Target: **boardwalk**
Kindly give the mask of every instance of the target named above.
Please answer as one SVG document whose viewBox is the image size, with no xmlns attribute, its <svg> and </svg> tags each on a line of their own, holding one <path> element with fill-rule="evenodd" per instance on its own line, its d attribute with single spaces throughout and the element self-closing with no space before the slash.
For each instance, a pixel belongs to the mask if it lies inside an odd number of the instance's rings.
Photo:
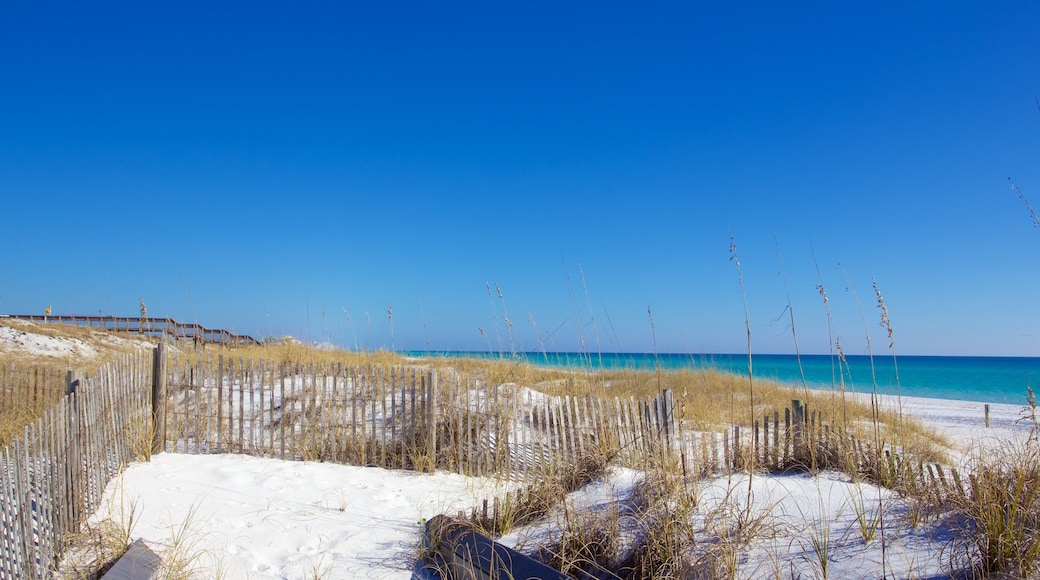
<svg viewBox="0 0 1040 580">
<path fill-rule="evenodd" d="M 77 315 L 35 315 L 9 314 L 0 316 L 34 322 L 62 324 L 142 334 L 157 337 L 168 337 L 233 346 L 242 345 L 259 344 L 258 340 L 248 335 L 236 334 L 224 329 L 210 329 L 195 323 L 182 323 L 169 318 Z"/>
</svg>

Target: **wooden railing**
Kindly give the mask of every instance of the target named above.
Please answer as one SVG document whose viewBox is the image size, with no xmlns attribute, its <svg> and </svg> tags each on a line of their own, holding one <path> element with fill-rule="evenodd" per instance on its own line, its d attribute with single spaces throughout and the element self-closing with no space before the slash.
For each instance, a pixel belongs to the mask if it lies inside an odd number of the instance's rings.
<svg viewBox="0 0 1040 580">
<path fill-rule="evenodd" d="M 248 335 L 238 334 L 222 329 L 210 329 L 196 323 L 183 323 L 169 318 L 78 315 L 37 315 L 9 314 L 0 316 L 28 321 L 69 325 L 141 334 L 157 337 L 169 337 L 206 343 L 213 343 L 231 346 L 260 344 L 258 340 Z"/>
</svg>

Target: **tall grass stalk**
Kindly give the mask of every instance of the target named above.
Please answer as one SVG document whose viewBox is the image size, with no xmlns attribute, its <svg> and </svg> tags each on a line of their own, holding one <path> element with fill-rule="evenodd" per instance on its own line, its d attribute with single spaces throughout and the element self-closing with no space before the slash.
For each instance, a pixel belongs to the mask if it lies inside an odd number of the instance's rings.
<svg viewBox="0 0 1040 580">
<path fill-rule="evenodd" d="M 502 349 L 502 339 L 496 305 L 490 282 L 485 282 L 485 286 L 489 301 L 491 313 L 491 317 L 498 347 L 500 353 Z M 488 340 L 489 344 L 489 353 L 494 351 L 490 346 L 490 340 Z"/>
<path fill-rule="evenodd" d="M 818 573 L 817 577 L 826 580 L 829 576 L 831 558 L 830 553 L 832 545 L 830 521 L 826 515 L 824 500 L 822 490 L 817 483 L 817 494 L 819 505 L 819 516 L 813 514 L 807 515 L 803 512 L 803 519 L 808 519 L 808 542 L 813 558 L 809 562 Z"/>
<path fill-rule="evenodd" d="M 888 347 L 892 355 L 893 360 L 894 378 L 897 395 L 898 414 L 900 425 L 902 421 L 903 412 L 897 359 L 894 347 L 893 329 L 890 321 L 888 309 L 876 280 L 872 280 L 872 284 L 876 295 L 877 307 L 880 311 L 880 325 L 886 330 L 889 343 Z"/>
<path fill-rule="evenodd" d="M 1007 177 L 1011 188 L 1027 207 L 1033 222 L 1034 227 L 1040 227 L 1040 217 L 1034 209 L 1026 197 L 1011 177 Z"/>
<path fill-rule="evenodd" d="M 591 358 L 588 351 L 588 343 L 584 328 L 584 324 L 574 293 L 569 272 L 561 254 L 561 264 L 563 268 L 565 282 L 567 287 L 568 295 L 571 304 L 572 318 L 578 343 L 583 367 L 587 375 L 591 377 L 594 371 Z"/>
<path fill-rule="evenodd" d="M 496 281 L 495 287 L 498 297 L 502 305 L 503 313 L 503 320 L 506 324 L 510 353 L 511 357 L 515 358 L 517 355 L 517 351 L 513 331 L 513 323 L 510 317 L 504 296 L 504 294 L 499 284 Z"/>
<path fill-rule="evenodd" d="M 354 343 L 354 351 L 359 353 L 359 346 L 355 330 L 349 313 L 345 307 L 340 307 L 343 313 L 352 335 Z"/>
<path fill-rule="evenodd" d="M 480 334 L 485 340 L 487 344 L 488 348 L 488 354 L 493 356 L 494 352 L 493 347 L 487 334 L 483 328 L 477 328 Z"/>
<path fill-rule="evenodd" d="M 789 315 L 789 320 L 793 343 L 802 386 L 804 391 L 808 391 L 807 381 L 801 359 L 797 338 L 794 314 L 780 246 L 776 235 L 774 231 L 774 240 L 776 247 L 778 263 L 787 301 L 786 310 Z"/>
<path fill-rule="evenodd" d="M 593 333 L 599 365 L 597 368 L 602 368 L 602 352 L 593 309 L 586 279 L 581 263 L 579 262 L 578 267 L 586 302 L 589 312 L 589 318 Z"/>
<path fill-rule="evenodd" d="M 871 394 L 872 417 L 874 436 L 874 445 L 875 461 L 879 466 L 883 464 L 883 445 L 880 433 L 880 412 L 878 394 L 878 385 L 871 343 L 871 337 L 861 303 L 856 292 L 855 287 L 847 271 L 843 269 L 847 282 L 860 315 L 863 326 L 871 372 L 872 389 Z M 879 484 L 878 493 L 879 525 L 881 545 L 882 575 L 886 575 L 886 555 L 885 526 L 883 512 L 883 498 L 882 491 Z"/>
<path fill-rule="evenodd" d="M 396 352 L 393 321 L 393 315 L 392 304 L 388 304 L 387 309 L 387 314 L 389 326 L 391 337 L 391 352 Z"/>
<path fill-rule="evenodd" d="M 654 351 L 655 367 L 655 374 L 657 379 L 658 391 L 660 394 L 661 390 L 661 367 L 658 353 L 655 326 L 651 309 L 648 305 L 647 311 L 649 323 L 651 331 Z"/>
<path fill-rule="evenodd" d="M 835 336 L 833 318 L 830 306 L 829 299 L 818 262 L 816 258 L 814 248 L 811 248 L 812 257 L 818 280 L 817 290 L 822 299 L 827 320 L 828 336 L 828 345 L 832 371 L 832 381 L 831 383 L 832 389 L 840 385 L 840 395 L 843 402 L 843 427 L 848 428 L 847 414 L 844 409 L 844 403 L 846 394 L 844 387 L 844 378 L 841 367 L 841 361 L 839 358 L 837 369 L 840 381 L 835 378 L 835 349 L 837 340 Z"/>
<path fill-rule="evenodd" d="M 548 365 L 549 361 L 545 344 L 546 339 L 543 339 L 540 332 L 536 321 L 533 314 L 528 314 L 528 320 L 534 329 L 536 338 L 538 342 L 538 349 L 542 351 L 544 363 Z"/>
<path fill-rule="evenodd" d="M 751 329 L 745 288 L 742 275 L 741 265 L 734 237 L 730 232 L 730 260 L 734 262 L 736 269 L 743 307 L 746 336 L 748 372 L 748 408 L 749 426 L 755 424 L 755 404 L 751 336 Z M 755 468 L 755 453 L 751 453 L 748 462 L 748 471 L 747 510 L 751 509 L 753 494 L 753 475 Z"/>
<path fill-rule="evenodd" d="M 853 509 L 858 531 L 862 540 L 867 544 L 873 541 L 883 522 L 883 509 L 874 510 L 872 506 L 873 500 L 866 498 L 863 492 L 861 482 L 855 481 L 856 488 L 855 491 L 850 491 L 849 501 Z"/>
</svg>

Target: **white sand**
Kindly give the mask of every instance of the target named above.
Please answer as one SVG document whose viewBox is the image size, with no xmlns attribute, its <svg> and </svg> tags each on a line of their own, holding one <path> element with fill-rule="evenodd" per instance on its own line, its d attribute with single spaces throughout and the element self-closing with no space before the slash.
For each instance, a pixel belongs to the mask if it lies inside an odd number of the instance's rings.
<svg viewBox="0 0 1040 580">
<path fill-rule="evenodd" d="M 182 537 L 181 552 L 194 557 L 197 578 L 255 578 L 410 578 L 422 518 L 469 508 L 496 491 L 493 482 L 447 473 L 429 474 L 309 462 L 269 460 L 239 455 L 201 455 L 159 454 L 150 463 L 134 464 L 107 488 L 104 504 L 92 517 L 94 523 L 109 518 L 125 526 L 133 514 L 133 537 L 145 538 L 157 552 L 167 549 Z"/>
</svg>

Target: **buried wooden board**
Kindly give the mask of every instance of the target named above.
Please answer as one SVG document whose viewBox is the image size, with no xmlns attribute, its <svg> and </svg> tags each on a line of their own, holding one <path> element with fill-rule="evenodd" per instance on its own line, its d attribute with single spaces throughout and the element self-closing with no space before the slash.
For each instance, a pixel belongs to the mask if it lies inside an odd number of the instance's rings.
<svg viewBox="0 0 1040 580">
<path fill-rule="evenodd" d="M 130 545 L 126 552 L 121 556 L 114 566 L 102 576 L 102 580 L 150 580 L 157 575 L 161 560 L 159 556 L 152 551 L 142 539 L 138 539 Z"/>
<path fill-rule="evenodd" d="M 421 577 L 437 577 L 447 580 L 570 580 L 570 577 L 512 549 L 506 547 L 477 532 L 468 524 L 440 514 L 426 522 L 423 539 L 423 556 L 421 565 L 429 574 Z"/>
</svg>

